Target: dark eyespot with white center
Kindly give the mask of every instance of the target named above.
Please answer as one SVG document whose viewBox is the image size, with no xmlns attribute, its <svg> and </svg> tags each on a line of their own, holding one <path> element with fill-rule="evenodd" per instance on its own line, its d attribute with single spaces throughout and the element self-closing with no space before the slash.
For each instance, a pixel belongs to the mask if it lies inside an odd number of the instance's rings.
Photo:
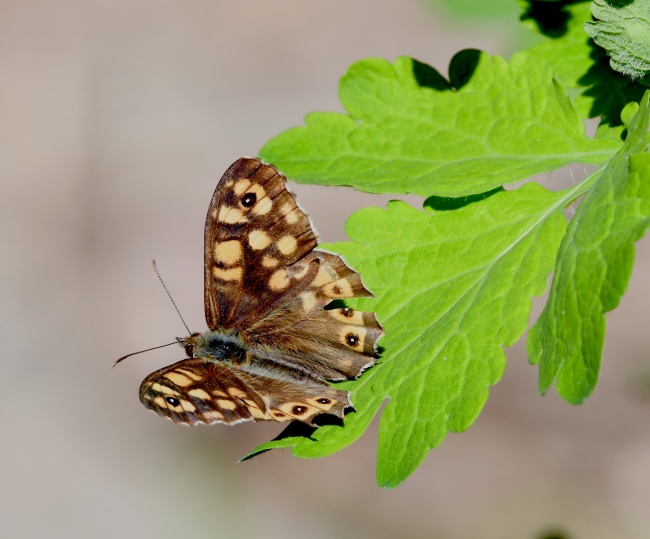
<svg viewBox="0 0 650 539">
<path fill-rule="evenodd" d="M 295 415 L 300 415 L 304 414 L 307 410 L 307 407 L 298 405 L 297 405 L 292 408 L 292 413 Z"/>
<path fill-rule="evenodd" d="M 353 309 L 349 308 L 345 307 L 347 308 L 342 308 L 340 311 L 343 316 L 348 317 L 348 318 L 353 316 L 354 312 Z"/>
<path fill-rule="evenodd" d="M 174 397 L 168 396 L 166 398 L 165 396 L 165 401 L 170 405 L 174 407 L 176 407 L 180 405 L 180 401 Z"/>
<path fill-rule="evenodd" d="M 257 195 L 254 193 L 247 193 L 242 197 L 241 202 L 243 206 L 249 208 L 253 206 L 256 203 L 257 199 Z"/>
<path fill-rule="evenodd" d="M 348 333 L 345 338 L 348 345 L 352 347 L 354 347 L 359 343 L 359 339 L 358 336 L 352 333 Z"/>
<path fill-rule="evenodd" d="M 317 399 L 317 403 L 318 402 L 321 404 L 326 405 L 330 403 L 331 402 L 330 399 L 324 398 L 319 398 L 321 399 Z"/>
</svg>

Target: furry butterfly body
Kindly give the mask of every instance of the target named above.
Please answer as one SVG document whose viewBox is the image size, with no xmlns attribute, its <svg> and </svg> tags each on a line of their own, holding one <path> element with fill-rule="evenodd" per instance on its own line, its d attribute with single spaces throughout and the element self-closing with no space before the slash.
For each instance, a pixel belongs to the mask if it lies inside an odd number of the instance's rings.
<svg viewBox="0 0 650 539">
<path fill-rule="evenodd" d="M 189 357 L 148 375 L 140 386 L 140 399 L 146 407 L 181 424 L 235 423 L 254 420 L 288 421 L 298 420 L 311 425 L 314 417 L 322 413 L 343 417 L 345 408 L 351 405 L 348 392 L 335 389 L 326 382 L 356 378 L 376 360 L 376 342 L 384 332 L 373 313 L 358 312 L 348 308 L 324 308 L 333 300 L 373 295 L 363 286 L 360 276 L 346 265 L 338 255 L 316 250 L 317 239 L 308 217 L 299 207 L 294 196 L 286 188 L 284 176 L 274 167 L 256 159 L 241 158 L 228 169 L 216 187 L 206 218 L 204 253 L 205 316 L 209 331 L 178 339 Z"/>
</svg>

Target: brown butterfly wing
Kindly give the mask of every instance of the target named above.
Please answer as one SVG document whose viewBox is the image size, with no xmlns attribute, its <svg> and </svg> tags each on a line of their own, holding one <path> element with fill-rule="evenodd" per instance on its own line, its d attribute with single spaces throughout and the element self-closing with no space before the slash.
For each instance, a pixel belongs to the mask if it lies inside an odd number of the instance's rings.
<svg viewBox="0 0 650 539">
<path fill-rule="evenodd" d="M 313 250 L 318 242 L 307 215 L 299 208 L 293 195 L 286 189 L 284 176 L 274 167 L 255 159 L 242 158 L 235 162 L 222 177 L 213 195 L 205 225 L 205 313 L 208 326 L 217 335 L 230 335 L 240 340 L 247 357 L 217 360 L 209 346 L 200 350 L 201 335 L 181 340 L 181 344 L 191 344 L 195 354 L 213 359 L 189 358 L 154 372 L 142 382 L 139 397 L 146 407 L 178 423 L 190 425 L 268 420 L 280 421 L 299 420 L 310 425 L 316 414 L 327 413 L 341 418 L 350 403 L 347 392 L 331 388 L 326 381 L 355 378 L 376 360 L 376 340 L 384 333 L 373 313 L 363 313 L 344 308 L 325 310 L 331 300 L 372 295 L 364 286 L 359 275 L 345 265 L 339 256 Z"/>
<path fill-rule="evenodd" d="M 241 158 L 226 171 L 216 188 L 207 215 L 205 229 L 205 313 L 209 329 L 224 328 L 244 329 L 302 291 L 316 275 L 319 266 L 316 262 L 302 260 L 317 245 L 317 239 L 306 214 L 299 208 L 293 195 L 286 189 L 285 178 L 276 168 L 257 159 Z"/>
<path fill-rule="evenodd" d="M 342 418 L 344 410 L 349 404 L 347 392 L 333 389 L 325 382 L 291 368 L 270 364 L 264 369 L 242 367 L 198 358 L 189 358 L 161 369 L 147 376 L 140 386 L 140 401 L 149 409 L 177 423 L 189 425 L 222 423 L 231 424 L 247 421 L 282 421 L 299 420 L 310 425 L 313 418 L 322 413 L 333 414 Z"/>
<path fill-rule="evenodd" d="M 349 308 L 337 308 L 326 310 L 325 306 L 333 300 L 356 297 L 372 297 L 371 293 L 365 288 L 358 273 L 349 268 L 338 255 L 319 251 L 315 251 L 306 257 L 305 262 L 318 262 L 319 268 L 316 276 L 298 296 L 290 300 L 242 333 L 242 337 L 260 348 L 270 348 L 287 360 L 327 380 L 340 380 L 358 377 L 362 371 L 374 363 L 377 357 L 376 342 L 383 334 L 383 329 L 373 313 L 360 312 Z"/>
</svg>

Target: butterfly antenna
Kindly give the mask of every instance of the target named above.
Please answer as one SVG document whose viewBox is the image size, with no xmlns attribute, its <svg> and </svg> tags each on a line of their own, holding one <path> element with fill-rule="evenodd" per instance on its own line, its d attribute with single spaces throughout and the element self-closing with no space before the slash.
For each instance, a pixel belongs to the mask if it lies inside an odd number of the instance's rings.
<svg viewBox="0 0 650 539">
<path fill-rule="evenodd" d="M 119 363 L 125 359 L 134 355 L 165 347 L 175 344 L 178 344 L 178 342 L 172 342 L 174 343 L 170 343 L 163 345 L 158 346 L 140 351 L 128 354 L 122 357 L 115 361 L 112 367 L 114 367 Z"/>
<path fill-rule="evenodd" d="M 191 333 L 180 312 L 165 284 L 157 268 L 156 264 L 155 259 L 152 259 L 152 264 L 155 271 L 163 287 L 172 303 L 183 323 L 187 331 L 191 336 Z"/>
</svg>

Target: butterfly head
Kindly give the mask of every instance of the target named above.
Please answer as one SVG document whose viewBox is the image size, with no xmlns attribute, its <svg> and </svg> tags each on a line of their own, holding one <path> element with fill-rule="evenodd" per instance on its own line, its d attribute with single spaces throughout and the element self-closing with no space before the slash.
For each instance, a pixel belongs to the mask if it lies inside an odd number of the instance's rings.
<svg viewBox="0 0 650 539">
<path fill-rule="evenodd" d="M 201 335 L 200 333 L 196 332 L 187 337 L 180 337 L 176 339 L 179 344 L 183 347 L 188 357 L 192 358 L 196 356 L 194 356 L 197 340 Z"/>
</svg>

